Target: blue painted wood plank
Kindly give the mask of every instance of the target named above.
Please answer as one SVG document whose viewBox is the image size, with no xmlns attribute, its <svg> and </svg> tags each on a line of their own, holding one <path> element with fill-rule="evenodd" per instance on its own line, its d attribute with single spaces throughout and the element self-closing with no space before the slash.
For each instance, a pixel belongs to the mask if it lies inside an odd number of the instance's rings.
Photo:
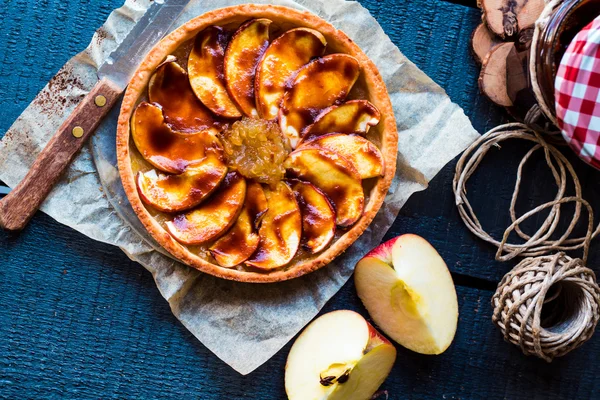
<svg viewBox="0 0 600 400">
<path fill-rule="evenodd" d="M 195 397 L 205 399 L 284 399 L 283 370 L 290 344 L 250 376 L 241 377 L 213 355 L 180 325 L 156 289 L 150 275 L 116 248 L 94 242 L 40 214 L 21 235 L 0 234 L 0 398 L 126 398 Z M 532 358 L 524 358 L 516 347 L 505 344 L 490 320 L 490 291 L 458 286 L 461 319 L 456 341 L 447 353 L 438 357 L 420 356 L 400 348 L 396 367 L 382 388 L 388 389 L 391 399 L 410 398 L 510 398 L 592 398 L 600 392 L 595 362 L 600 354 L 600 341 L 596 336 L 585 347 L 550 365 Z M 94 31 L 123 0 L 11 0 L 0 9 L 0 136 L 64 62 L 87 45 Z M 476 80 L 478 71 L 468 52 L 468 38 L 480 18 L 472 0 L 460 0 L 471 7 L 436 0 L 392 1 L 362 0 L 400 49 L 445 89 L 453 100 L 463 107 L 480 132 L 505 121 L 505 114 L 478 94 Z M 459 221 L 450 191 L 453 163 L 436 177 L 428 190 L 411 197 L 389 235 L 410 231 L 423 235 L 435 245 L 462 283 L 471 284 L 469 276 L 495 282 L 511 265 L 492 262 L 494 249 L 475 239 Z M 517 143 L 504 146 L 502 152 L 485 163 L 485 170 L 473 178 L 472 192 L 484 220 L 492 227 L 506 222 L 504 211 L 511 191 L 513 175 L 505 172 L 508 167 L 516 167 L 518 156 L 527 150 Z M 522 209 L 551 195 L 554 189 L 537 169 L 526 177 L 532 194 L 523 200 Z M 323 312 L 345 308 L 354 309 L 366 316 L 351 281 L 328 304 Z M 599 174 L 576 162 L 592 204 L 600 204 Z M 597 266 L 597 250 L 592 259 Z"/>
<path fill-rule="evenodd" d="M 196 397 L 204 399 L 281 399 L 285 397 L 283 389 L 283 372 L 289 344 L 271 360 L 247 377 L 241 377 L 213 355 L 179 324 L 156 291 L 151 276 L 113 247 L 95 243 L 77 234 L 69 235 L 67 230 L 43 216 L 19 237 L 2 237 L 6 247 L 0 258 L 0 300 L 0 397 L 19 398 L 25 393 L 32 398 L 113 398 Z M 522 356 L 517 348 L 505 343 L 491 322 L 490 292 L 458 286 L 461 319 L 455 342 L 447 352 L 438 357 L 418 355 L 398 346 L 398 361 L 383 388 L 389 390 L 391 399 L 488 398 L 528 399 L 535 398 L 592 398 L 600 389 L 595 362 L 600 354 L 600 342 L 595 338 L 583 348 L 551 364 Z M 339 309 L 353 309 L 366 316 L 351 281 L 327 305 L 323 312 Z"/>
</svg>

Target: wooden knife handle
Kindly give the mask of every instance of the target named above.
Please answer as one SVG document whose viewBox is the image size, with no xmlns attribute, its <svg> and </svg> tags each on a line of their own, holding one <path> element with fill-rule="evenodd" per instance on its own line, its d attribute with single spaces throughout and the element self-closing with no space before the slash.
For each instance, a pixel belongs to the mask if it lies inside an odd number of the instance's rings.
<svg viewBox="0 0 600 400">
<path fill-rule="evenodd" d="M 122 91 L 108 80 L 101 79 L 61 126 L 38 156 L 25 178 L 6 196 L 0 202 L 0 227 L 11 231 L 23 229 L 81 148 L 87 139 L 93 132 L 118 99 Z"/>
</svg>

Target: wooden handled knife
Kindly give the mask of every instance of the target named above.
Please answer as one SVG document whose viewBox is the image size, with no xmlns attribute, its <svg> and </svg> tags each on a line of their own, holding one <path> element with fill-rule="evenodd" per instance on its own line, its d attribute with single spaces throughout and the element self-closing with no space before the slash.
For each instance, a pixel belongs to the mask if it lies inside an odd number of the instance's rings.
<svg viewBox="0 0 600 400">
<path fill-rule="evenodd" d="M 98 70 L 99 81 L 61 126 L 38 156 L 25 178 L 0 201 L 0 227 L 9 230 L 21 230 L 29 221 L 87 139 L 118 100 L 139 64 L 151 48 L 163 37 L 190 0 L 165 0 L 155 2 L 148 10 L 123 41 Z"/>
</svg>

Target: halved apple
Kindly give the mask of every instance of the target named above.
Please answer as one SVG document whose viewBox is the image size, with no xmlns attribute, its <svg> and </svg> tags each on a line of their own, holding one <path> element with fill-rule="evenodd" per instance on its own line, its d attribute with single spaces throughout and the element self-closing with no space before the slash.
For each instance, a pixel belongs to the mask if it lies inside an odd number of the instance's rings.
<svg viewBox="0 0 600 400">
<path fill-rule="evenodd" d="M 293 148 L 295 148 L 305 127 L 312 124 L 321 110 L 330 106 L 337 102 L 345 99 L 358 78 L 360 70 L 359 63 L 354 57 L 344 54 L 331 54 L 312 61 L 299 70 L 290 87 L 286 92 L 282 101 L 279 117 L 282 132 L 289 138 Z"/>
<path fill-rule="evenodd" d="M 333 207 L 325 195 L 320 190 L 310 183 L 297 180 L 291 180 L 290 185 L 296 196 L 301 211 L 303 227 L 302 232 L 302 245 L 314 254 L 324 249 L 331 241 L 335 234 L 335 227 L 336 215 Z"/>
<path fill-rule="evenodd" d="M 359 314 L 349 310 L 339 310 L 322 315 L 306 327 L 293 344 L 287 359 L 285 374 L 285 388 L 289 400 L 369 400 L 389 375 L 396 359 L 396 348 Z"/>
<path fill-rule="evenodd" d="M 149 81 L 148 92 L 148 97 L 150 102 L 159 104 L 162 108 L 165 121 L 172 130 L 182 133 L 195 133 L 208 130 L 211 130 L 216 133 L 217 122 L 210 112 L 198 99 L 192 90 L 187 73 L 177 62 L 167 61 L 157 68 Z"/>
<path fill-rule="evenodd" d="M 131 133 L 135 144 L 142 157 L 154 166 L 162 171 L 177 174 L 183 173 L 186 168 L 200 164 L 210 154 L 222 160 L 223 156 L 223 147 L 217 136 L 211 131 L 206 131 L 191 135 L 182 136 L 175 133 L 165 123 L 162 110 L 159 105 L 143 102 L 138 105 L 133 115 L 131 125 Z"/>
<path fill-rule="evenodd" d="M 327 42 L 323 35 L 318 31 L 307 28 L 295 28 L 284 33 L 272 42 L 257 65 L 255 82 L 256 104 L 259 116 L 265 119 L 273 120 L 277 118 L 287 83 L 296 71 L 315 57 L 321 56 L 324 52 Z"/>
<path fill-rule="evenodd" d="M 228 230 L 235 222 L 243 206 L 246 193 L 246 181 L 238 172 L 230 172 L 226 176 L 222 184 L 208 200 L 195 209 L 187 213 L 176 216 L 173 220 L 166 223 L 166 226 L 170 234 L 178 241 L 187 245 L 197 245 L 215 239 Z"/>
<path fill-rule="evenodd" d="M 353 165 L 362 179 L 372 178 L 383 174 L 384 166 L 384 159 L 379 149 L 370 141 L 358 135 L 344 134 L 337 134 L 331 134 L 323 135 L 302 144 L 300 148 L 313 147 L 325 148 L 341 155 Z"/>
<path fill-rule="evenodd" d="M 258 62 L 269 45 L 269 26 L 273 21 L 264 18 L 251 20 L 241 25 L 234 34 L 229 44 L 225 53 L 224 64 L 224 70 L 227 89 L 231 97 L 246 116 L 251 117 L 258 117 L 256 106 L 254 87 L 255 70 Z"/>
<path fill-rule="evenodd" d="M 199 204 L 217 188 L 227 173 L 227 167 L 223 161 L 213 156 L 209 156 L 200 164 L 188 169 L 180 175 L 167 175 L 151 170 L 147 172 L 139 172 L 137 179 L 138 189 L 141 199 L 146 203 L 163 212 L 176 212 L 189 209 Z"/>
<path fill-rule="evenodd" d="M 359 174 L 349 161 L 335 152 L 322 148 L 302 148 L 290 153 L 284 164 L 289 175 L 312 183 L 326 194 L 333 204 L 336 212 L 336 224 L 341 227 L 347 227 L 353 225 L 362 215 L 364 207 L 364 194 Z"/>
<path fill-rule="evenodd" d="M 352 100 L 343 104 L 332 106 L 322 111 L 316 118 L 313 124 L 306 127 L 302 133 L 303 140 L 309 140 L 314 137 L 329 133 L 357 133 L 366 134 L 371 126 L 376 126 L 380 120 L 380 112 L 375 106 L 366 100 Z"/>
<path fill-rule="evenodd" d="M 195 94 L 202 103 L 215 114 L 227 118 L 238 118 L 242 116 L 234 103 L 229 96 L 224 82 L 223 67 L 227 38 L 223 28 L 216 26 L 211 26 L 199 33 L 196 38 L 188 59 L 188 72 L 191 86 Z"/>
<path fill-rule="evenodd" d="M 270 270 L 282 267 L 291 261 L 299 247 L 302 230 L 302 222 L 300 210 L 294 195 L 289 186 L 283 182 L 279 182 L 274 190 L 267 190 L 268 209 L 264 216 L 259 230 L 260 242 L 257 251 L 245 264 L 264 270 Z"/>
<path fill-rule="evenodd" d="M 440 354 L 448 348 L 454 338 L 457 326 L 458 316 L 457 296 L 451 276 L 445 263 L 438 253 L 425 239 L 413 234 L 405 234 L 390 240 L 374 249 L 358 262 L 354 277 L 358 295 L 376 324 L 395 341 L 409 349 L 422 354 Z"/>
<path fill-rule="evenodd" d="M 211 253 L 219 265 L 228 268 L 236 266 L 247 260 L 256 250 L 258 246 L 260 238 L 256 231 L 259 225 L 259 221 L 268 209 L 266 197 L 260 183 L 252 182 L 247 185 L 246 197 L 244 206 L 234 226 L 222 237 L 215 242 L 210 248 Z"/>
</svg>

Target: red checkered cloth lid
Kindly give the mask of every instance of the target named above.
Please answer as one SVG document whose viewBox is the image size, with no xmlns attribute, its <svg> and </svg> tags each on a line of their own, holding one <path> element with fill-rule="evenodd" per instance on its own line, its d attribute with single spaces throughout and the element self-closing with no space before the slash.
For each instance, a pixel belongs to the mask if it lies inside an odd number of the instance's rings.
<svg viewBox="0 0 600 400">
<path fill-rule="evenodd" d="M 584 160 L 600 170 L 600 15 L 574 37 L 562 59 L 558 69 L 555 84 L 556 114 L 559 126 L 565 139 L 572 149 Z"/>
</svg>

